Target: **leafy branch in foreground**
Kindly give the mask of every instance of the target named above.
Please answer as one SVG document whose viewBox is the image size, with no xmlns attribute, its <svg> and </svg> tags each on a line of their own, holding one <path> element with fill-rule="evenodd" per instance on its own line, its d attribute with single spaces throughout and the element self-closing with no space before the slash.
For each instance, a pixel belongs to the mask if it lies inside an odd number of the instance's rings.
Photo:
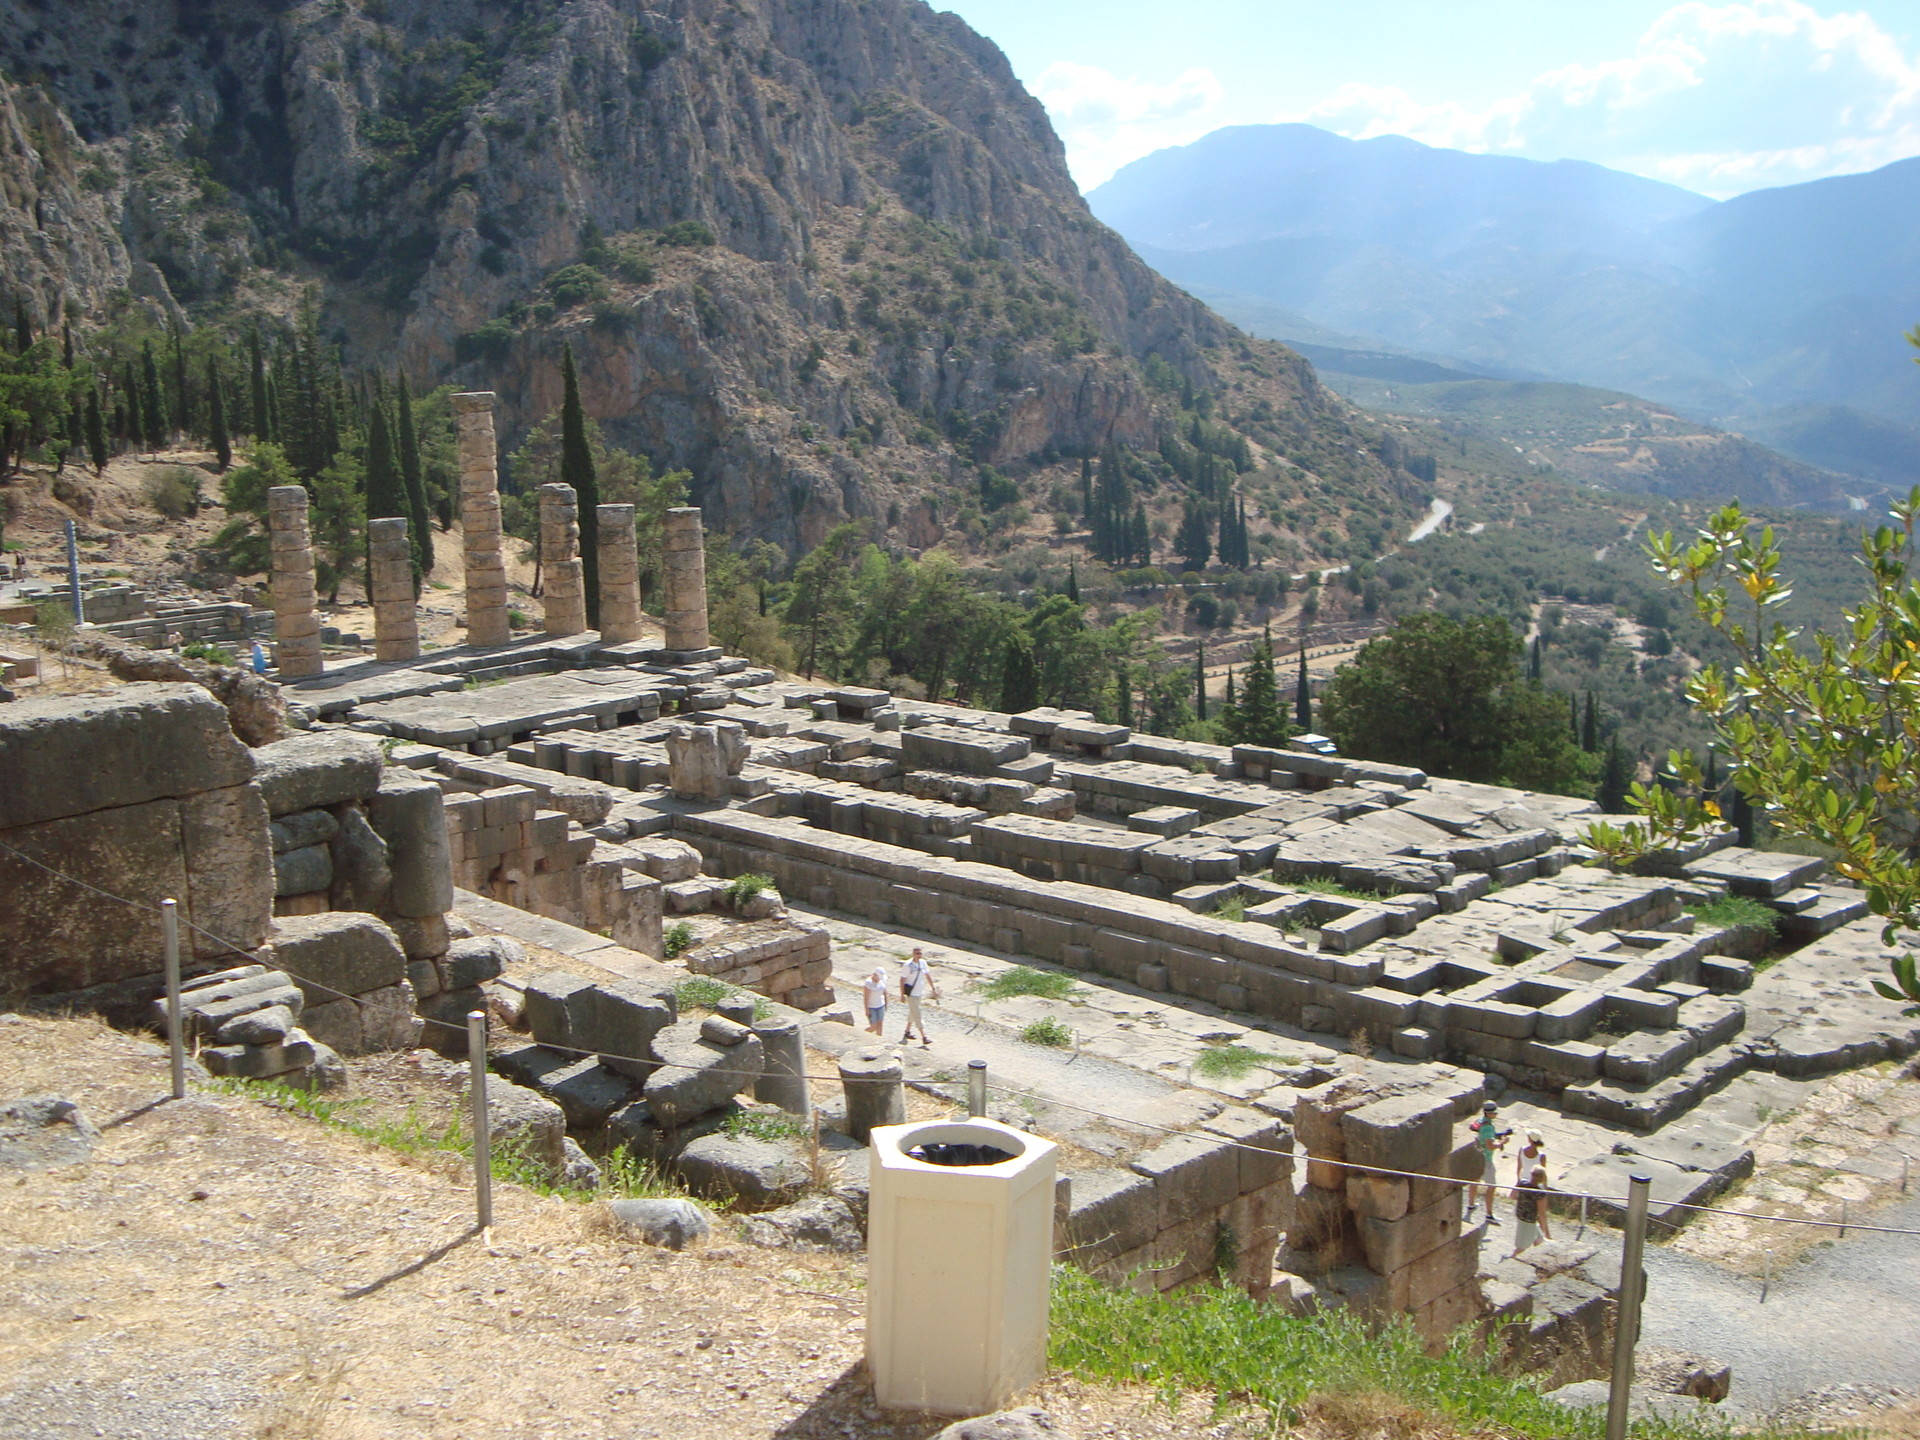
<svg viewBox="0 0 1920 1440">
<path fill-rule="evenodd" d="M 1792 592 L 1780 571 L 1780 550 L 1771 525 L 1754 529 L 1736 503 L 1716 512 L 1690 544 L 1657 534 L 1647 545 L 1655 570 L 1671 583 L 1689 587 L 1698 613 L 1736 652 L 1733 667 L 1706 666 L 1688 684 L 1688 697 L 1714 725 L 1735 767 L 1736 786 L 1784 833 L 1831 848 L 1837 872 L 1862 886 L 1870 909 L 1886 921 L 1882 943 L 1894 946 L 1898 932 L 1920 930 L 1920 587 L 1911 576 L 1920 486 L 1890 508 L 1892 521 L 1862 538 L 1867 594 L 1835 630 L 1804 637 L 1771 618 Z M 1585 840 L 1616 865 L 1660 848 L 1682 847 L 1719 821 L 1719 807 L 1705 792 L 1697 763 L 1690 754 L 1673 753 L 1674 789 L 1633 785 L 1628 802 L 1643 819 L 1626 825 L 1595 824 Z M 1875 981 L 1875 990 L 1920 1015 L 1920 984 L 1911 954 L 1891 961 L 1892 983 Z"/>
</svg>

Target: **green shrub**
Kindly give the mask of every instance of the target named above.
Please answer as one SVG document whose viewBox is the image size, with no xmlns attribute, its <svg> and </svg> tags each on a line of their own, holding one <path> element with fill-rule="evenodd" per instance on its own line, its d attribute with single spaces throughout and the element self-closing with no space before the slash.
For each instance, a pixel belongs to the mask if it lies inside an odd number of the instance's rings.
<svg viewBox="0 0 1920 1440">
<path fill-rule="evenodd" d="M 582 262 L 561 268 L 548 278 L 545 288 L 548 295 L 557 307 L 564 309 L 604 299 L 608 292 L 606 277 L 597 269 Z"/>
<path fill-rule="evenodd" d="M 1272 1058 L 1259 1051 L 1247 1047 L 1229 1044 L 1204 1048 L 1196 1057 L 1193 1063 L 1194 1073 L 1210 1079 L 1240 1079 L 1256 1067 L 1270 1062 Z"/>
<path fill-rule="evenodd" d="M 201 473 L 188 467 L 170 466 L 162 469 L 146 471 L 143 484 L 143 500 L 163 516 L 171 520 L 179 520 L 198 513 L 201 503 Z"/>
<path fill-rule="evenodd" d="M 1064 1049 L 1073 1043 L 1072 1031 L 1062 1022 L 1050 1016 L 1030 1022 L 1019 1032 L 1019 1039 L 1031 1044 Z"/>
<path fill-rule="evenodd" d="M 1211 912 L 1212 918 L 1236 922 L 1245 921 L 1246 899 L 1238 893 L 1220 901 Z"/>
<path fill-rule="evenodd" d="M 202 642 L 192 642 L 182 647 L 181 652 L 182 658 L 198 660 L 211 664 L 226 666 L 234 666 L 237 662 L 234 652 L 226 647 Z"/>
<path fill-rule="evenodd" d="M 730 906 L 737 908 L 774 886 L 772 876 L 749 872 L 736 877 L 727 884 L 725 893 Z"/>
<path fill-rule="evenodd" d="M 1323 878 L 1281 879 L 1276 873 L 1275 882 L 1299 891 L 1358 901 L 1372 901 L 1385 898 L 1380 892 L 1347 886 L 1339 882 Z"/>
<path fill-rule="evenodd" d="M 1036 996 L 1056 1000 L 1067 1000 L 1079 990 L 1079 985 L 1068 976 L 1057 972 L 1039 970 L 1023 966 L 1014 966 L 989 980 L 975 983 L 972 988 L 983 999 L 992 1001 L 1021 996 Z"/>
<path fill-rule="evenodd" d="M 730 1113 L 722 1123 L 722 1131 L 732 1138 L 750 1138 L 773 1141 L 799 1138 L 807 1132 L 799 1116 L 783 1111 L 774 1112 L 741 1110 Z"/>
<path fill-rule="evenodd" d="M 505 359 L 520 334 L 513 322 L 501 316 L 485 323 L 476 330 L 458 337 L 455 342 L 455 358 L 462 363 L 478 360 L 496 364 Z"/>
<path fill-rule="evenodd" d="M 682 220 L 666 227 L 659 233 L 660 244 L 683 247 L 706 247 L 716 244 L 716 238 L 710 227 L 698 220 Z"/>
<path fill-rule="evenodd" d="M 666 958 L 671 959 L 677 958 L 693 947 L 695 940 L 693 929 L 689 922 L 680 921 L 668 928 L 663 937 L 663 952 Z"/>
</svg>

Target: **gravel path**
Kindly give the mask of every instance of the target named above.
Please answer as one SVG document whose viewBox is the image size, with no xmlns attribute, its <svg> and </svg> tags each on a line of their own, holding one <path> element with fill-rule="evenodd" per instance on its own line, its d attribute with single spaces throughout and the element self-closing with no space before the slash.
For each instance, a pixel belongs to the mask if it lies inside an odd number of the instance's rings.
<svg viewBox="0 0 1920 1440">
<path fill-rule="evenodd" d="M 1650 1246 L 1645 1254 L 1649 1285 L 1640 1335 L 1645 1345 L 1696 1352 L 1733 1366 L 1733 1388 L 1724 1409 L 1748 1417 L 1770 1415 L 1797 1397 L 1836 1386 L 1890 1386 L 1920 1396 L 1920 1237 L 1852 1232 L 1812 1248 L 1803 1259 L 1776 1273 L 1763 1304 L 1761 1282 L 1664 1246 Z M 1869 1224 L 1920 1230 L 1920 1193 L 1871 1213 Z M 1594 1228 L 1581 1238 L 1600 1245 L 1617 1271 L 1620 1242 L 1617 1232 Z"/>
</svg>

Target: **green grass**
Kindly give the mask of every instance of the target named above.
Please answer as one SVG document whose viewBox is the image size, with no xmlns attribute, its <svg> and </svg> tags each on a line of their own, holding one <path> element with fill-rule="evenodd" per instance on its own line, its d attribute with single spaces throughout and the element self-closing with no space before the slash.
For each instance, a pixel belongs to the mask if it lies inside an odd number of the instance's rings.
<svg viewBox="0 0 1920 1440">
<path fill-rule="evenodd" d="M 694 1010 L 713 1010 L 721 1003 L 738 993 L 734 987 L 712 977 L 696 976 L 679 982 L 675 987 L 674 994 L 679 1011 Z"/>
<path fill-rule="evenodd" d="M 1068 976 L 1058 972 L 1038 970 L 1023 966 L 1014 966 L 987 981 L 977 982 L 971 987 L 983 1000 L 994 1001 L 1023 996 L 1035 996 L 1056 1000 L 1068 1000 L 1079 991 L 1079 985 Z"/>
<path fill-rule="evenodd" d="M 1030 1022 L 1019 1033 L 1019 1039 L 1031 1044 L 1064 1049 L 1072 1044 L 1073 1038 L 1071 1030 L 1062 1022 L 1050 1016 Z"/>
<path fill-rule="evenodd" d="M 1373 901 L 1385 898 L 1380 892 L 1347 886 L 1336 881 L 1324 878 L 1282 879 L 1276 873 L 1275 882 L 1299 891 L 1358 901 Z"/>
<path fill-rule="evenodd" d="M 1779 915 L 1773 908 L 1758 900 L 1743 896 L 1725 895 L 1704 903 L 1690 904 L 1685 907 L 1702 924 L 1720 928 L 1762 927 L 1770 934 L 1777 934 Z"/>
<path fill-rule="evenodd" d="M 1141 1295 L 1113 1287 L 1062 1264 L 1053 1270 L 1050 1357 L 1054 1365 L 1087 1379 L 1155 1387 L 1170 1402 L 1186 1391 L 1210 1392 L 1218 1410 L 1242 1404 L 1266 1411 L 1282 1424 L 1296 1421 L 1309 1398 L 1347 1395 L 1359 1402 L 1393 1401 L 1451 1421 L 1463 1432 L 1597 1440 L 1604 1432 L 1604 1410 L 1570 1411 L 1552 1403 L 1522 1378 L 1507 1373 L 1464 1332 L 1445 1352 L 1432 1356 L 1408 1323 L 1376 1329 L 1348 1312 L 1333 1310 L 1302 1320 L 1253 1300 L 1234 1286 L 1168 1295 Z M 1725 1435 L 1713 1422 L 1635 1422 L 1632 1433 L 1646 1438 Z"/>
<path fill-rule="evenodd" d="M 798 1116 L 786 1112 L 748 1111 L 736 1111 L 728 1116 L 722 1125 L 723 1131 L 731 1138 L 751 1138 L 772 1141 L 802 1138 L 808 1131 Z"/>
<path fill-rule="evenodd" d="M 681 920 L 669 927 L 663 935 L 663 951 L 665 958 L 673 959 L 677 958 L 693 947 L 695 938 L 691 923 Z"/>
<path fill-rule="evenodd" d="M 1195 1074 L 1211 1079 L 1241 1079 L 1257 1066 L 1273 1063 L 1273 1057 L 1248 1047 L 1230 1044 L 1208 1047 L 1198 1054 L 1193 1063 Z"/>
<path fill-rule="evenodd" d="M 728 883 L 725 891 L 729 904 L 736 908 L 775 886 L 771 876 L 749 872 L 736 877 Z"/>
<path fill-rule="evenodd" d="M 1221 901 L 1210 913 L 1212 918 L 1229 921 L 1240 922 L 1245 920 L 1246 901 L 1243 896 L 1237 894 Z"/>
</svg>

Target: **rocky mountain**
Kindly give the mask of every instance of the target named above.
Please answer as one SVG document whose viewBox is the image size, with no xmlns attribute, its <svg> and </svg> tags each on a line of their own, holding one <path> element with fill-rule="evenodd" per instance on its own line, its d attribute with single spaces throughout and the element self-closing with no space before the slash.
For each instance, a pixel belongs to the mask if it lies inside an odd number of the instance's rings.
<svg viewBox="0 0 1920 1440">
<path fill-rule="evenodd" d="M 117 0 L 0 0 L 0 284 L 40 327 L 71 317 L 81 332 L 133 312 L 232 326 L 259 312 L 288 317 L 309 294 L 351 366 L 405 367 L 414 380 L 498 391 L 512 434 L 557 405 L 561 346 L 575 349 L 586 403 L 614 439 L 694 474 L 694 495 L 716 525 L 801 547 L 853 516 L 912 546 L 980 527 L 987 481 L 1004 471 L 1031 497 L 1112 441 L 1148 453 L 1200 413 L 1249 439 L 1264 529 L 1285 533 L 1289 497 L 1324 490 L 1377 517 L 1417 508 L 1417 486 L 1376 433 L 1289 351 L 1247 338 L 1149 270 L 1080 200 L 1046 117 L 993 45 L 918 0 L 208 0 L 135 6 Z M 1339 515 L 1312 520 L 1322 548 Z"/>
<path fill-rule="evenodd" d="M 1886 472 L 1887 422 L 1910 423 L 1917 392 L 1902 334 L 1920 315 L 1920 160 L 1901 161 L 1876 172 L 1757 192 L 1722 203 L 1598 166 L 1462 154 L 1392 137 L 1357 142 L 1296 125 L 1230 129 L 1135 162 L 1089 196 L 1091 207 L 1165 274 L 1261 332 L 1293 339 L 1297 331 L 1259 320 L 1292 314 L 1355 348 L 1383 347 L 1454 359 L 1516 378 L 1564 380 L 1642 395 L 1699 419 L 1766 438 L 1816 467 L 1868 453 L 1880 460 L 1858 474 L 1875 482 Z M 1920 449 L 1900 449 L 1894 467 L 1920 466 Z M 1823 417 L 1816 434 L 1804 421 L 1810 408 Z"/>
</svg>

